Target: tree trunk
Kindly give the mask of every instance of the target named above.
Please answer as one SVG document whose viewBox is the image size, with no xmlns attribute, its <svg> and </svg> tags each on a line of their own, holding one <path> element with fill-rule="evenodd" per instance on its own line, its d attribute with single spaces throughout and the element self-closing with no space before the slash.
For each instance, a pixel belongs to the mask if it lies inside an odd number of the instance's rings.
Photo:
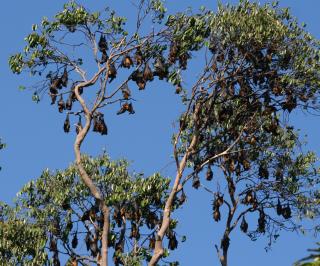
<svg viewBox="0 0 320 266">
<path fill-rule="evenodd" d="M 102 243 L 101 254 L 102 252 L 101 266 L 107 266 L 108 264 L 108 243 L 109 225 L 109 209 L 105 204 L 104 202 L 101 202 L 102 207 L 101 208 L 101 209 L 103 213 L 104 221 L 103 226 L 102 237 L 101 239 Z"/>
<path fill-rule="evenodd" d="M 90 191 L 93 197 L 99 202 L 100 208 L 102 212 L 104 217 L 102 234 L 101 241 L 101 258 L 98 262 L 98 266 L 108 266 L 108 245 L 109 223 L 109 207 L 105 204 L 103 195 L 102 194 L 92 180 L 84 168 L 81 161 L 81 150 L 80 152 L 81 145 L 87 134 L 90 128 L 92 120 L 91 114 L 86 105 L 84 101 L 81 97 L 79 93 L 79 89 L 80 85 L 75 87 L 75 93 L 78 100 L 83 108 L 85 114 L 86 122 L 84 126 L 80 131 L 76 138 L 74 145 L 75 156 L 76 158 L 76 164 L 81 178 Z M 83 86 L 86 86 L 90 82 L 86 82 Z"/>
<path fill-rule="evenodd" d="M 163 240 L 164 236 L 170 225 L 171 213 L 172 206 L 179 187 L 182 176 L 187 164 L 187 162 L 189 155 L 194 149 L 198 141 L 198 131 L 196 130 L 193 136 L 189 146 L 186 152 L 179 163 L 176 151 L 174 151 L 177 165 L 177 171 L 174 183 L 172 189 L 166 202 L 165 207 L 163 211 L 163 216 L 162 223 L 158 232 L 157 231 L 155 247 L 153 255 L 148 265 L 151 266 L 156 266 L 159 261 L 162 257 L 164 253 L 163 244 Z M 200 109 L 200 105 L 197 105 L 194 112 L 194 120 L 197 121 L 198 115 Z"/>
<path fill-rule="evenodd" d="M 188 150 L 186 154 L 184 156 L 181 161 L 178 169 L 173 187 L 167 200 L 165 206 L 163 213 L 163 220 L 160 228 L 156 236 L 155 250 L 154 251 L 153 255 L 148 265 L 151 266 L 156 266 L 159 261 L 163 255 L 164 251 L 162 243 L 165 234 L 169 227 L 170 223 L 170 219 L 172 206 L 182 177 L 183 172 L 186 166 L 188 155 L 189 157 L 189 152 L 193 149 L 197 142 L 197 136 L 195 135 L 192 140 Z"/>
</svg>

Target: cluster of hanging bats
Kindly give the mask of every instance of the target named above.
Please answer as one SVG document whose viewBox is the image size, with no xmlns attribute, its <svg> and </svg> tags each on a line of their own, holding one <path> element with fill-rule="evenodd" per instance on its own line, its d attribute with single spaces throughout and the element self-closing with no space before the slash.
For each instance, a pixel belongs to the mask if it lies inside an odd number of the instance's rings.
<svg viewBox="0 0 320 266">
<path fill-rule="evenodd" d="M 141 219 L 142 213 L 140 209 L 136 208 L 130 208 L 124 207 L 120 208 L 116 207 L 113 212 L 112 219 L 120 229 L 123 225 L 123 218 L 131 221 L 131 228 L 129 238 L 134 239 L 138 241 L 141 237 L 140 233 Z M 88 231 L 83 239 L 86 248 L 94 258 L 100 253 L 99 242 L 99 238 L 97 233 L 92 231 Z M 96 223 L 98 228 L 103 228 L 103 215 L 98 213 L 100 212 L 97 203 L 89 209 L 84 212 L 80 219 L 84 223 L 88 221 Z M 121 258 L 116 253 L 123 253 L 123 239 L 110 238 L 108 242 L 108 247 L 113 247 L 115 250 L 114 258 L 115 265 L 121 265 Z M 145 221 L 145 224 L 149 229 L 154 230 L 156 226 L 161 223 L 161 217 L 159 221 L 159 218 L 155 211 L 151 211 L 144 217 Z M 176 249 L 178 245 L 178 241 L 175 232 L 170 229 L 166 233 L 168 240 L 168 248 L 172 250 Z M 71 241 L 71 248 L 76 249 L 79 243 L 78 233 L 76 230 Z M 149 237 L 149 249 L 154 249 L 157 237 L 154 232 Z M 51 238 L 50 241 L 50 250 L 58 254 L 56 242 L 55 238 Z M 60 228 L 57 232 L 60 233 Z"/>
<path fill-rule="evenodd" d="M 253 190 L 250 190 L 246 191 L 245 196 L 242 200 L 242 204 L 247 205 L 251 205 L 252 209 L 255 210 L 259 210 L 258 227 L 257 231 L 261 233 L 265 233 L 266 223 L 267 223 L 265 214 L 263 208 L 259 208 L 258 200 L 257 199 L 256 194 Z M 224 203 L 223 195 L 220 193 L 216 193 L 215 198 L 212 205 L 213 207 L 213 217 L 216 222 L 220 221 L 221 217 L 220 208 Z M 281 216 L 285 219 L 289 219 L 292 217 L 291 214 L 291 209 L 289 205 L 290 204 L 287 204 L 283 206 L 280 201 L 280 199 L 279 198 L 276 207 L 276 211 L 277 215 Z M 246 220 L 244 215 L 243 214 L 242 219 L 240 226 L 241 231 L 242 231 L 247 234 L 248 228 L 248 224 Z"/>
<path fill-rule="evenodd" d="M 180 45 L 172 40 L 167 61 L 162 56 L 158 56 L 155 60 L 152 70 L 146 58 L 144 56 L 140 48 L 137 48 L 134 55 L 124 54 L 121 62 L 120 67 L 128 69 L 136 65 L 138 69 L 132 72 L 128 79 L 136 83 L 139 90 L 145 90 L 147 82 L 153 81 L 156 75 L 161 80 L 168 78 L 170 65 L 175 64 L 178 59 L 181 70 L 186 70 L 188 60 L 190 57 L 188 53 L 180 54 Z M 259 210 L 258 227 L 258 231 L 264 234 L 267 221 L 263 208 L 260 208 L 254 191 L 248 190 L 242 200 L 243 205 L 251 205 L 253 210 Z M 101 35 L 98 43 L 98 47 L 101 54 L 101 58 L 99 62 L 102 64 L 108 63 L 107 74 L 110 84 L 117 76 L 117 68 L 113 62 L 108 61 L 108 44 L 104 35 Z M 55 104 L 60 90 L 68 85 L 68 71 L 66 67 L 61 76 L 52 78 L 49 91 L 52 100 L 51 104 Z M 117 114 L 119 115 L 128 112 L 130 115 L 135 113 L 131 100 L 131 91 L 126 82 L 121 88 L 122 96 L 121 107 Z M 57 104 L 60 114 L 65 110 L 72 110 L 72 105 L 77 99 L 75 93 L 75 88 L 76 84 L 73 84 L 68 98 L 65 102 L 61 93 Z M 93 131 L 105 136 L 109 133 L 102 113 L 96 111 L 93 115 Z M 216 222 L 221 220 L 220 208 L 224 203 L 223 195 L 217 192 L 213 204 L 213 217 Z M 279 198 L 276 208 L 276 213 L 286 219 L 291 219 L 291 210 L 289 204 L 282 206 Z M 89 234 L 85 238 L 86 248 L 91 251 L 94 256 L 98 253 L 97 240 Z M 176 249 L 178 244 L 175 233 L 169 230 L 167 236 L 169 240 L 168 248 L 172 250 Z M 139 229 L 133 222 L 130 237 L 139 239 Z M 70 122 L 69 113 L 67 113 L 63 128 L 66 133 L 70 132 Z M 243 214 L 240 229 L 246 234 L 248 230 L 248 224 Z M 193 178 L 192 186 L 197 189 L 200 187 L 200 179 L 197 173 Z M 213 178 L 212 168 L 208 166 L 206 174 L 206 180 L 210 182 Z M 154 233 L 149 239 L 149 247 L 154 248 L 156 240 Z M 82 128 L 81 115 L 78 114 L 79 118 L 76 128 L 77 135 Z M 72 241 L 72 247 L 76 248 L 78 244 L 77 234 L 74 234 Z M 187 199 L 183 191 L 178 203 L 182 204 Z M 266 170 L 259 168 L 259 175 L 266 178 Z M 176 93 L 178 94 L 183 90 L 179 82 L 176 88 Z M 229 239 L 225 238 L 221 243 L 225 246 L 229 246 Z M 83 89 L 79 87 L 79 94 L 83 94 Z M 92 218 L 94 215 L 91 213 L 85 213 Z M 86 220 L 88 218 L 84 217 L 82 219 Z M 53 250 L 55 245 L 53 244 Z"/>
<path fill-rule="evenodd" d="M 266 216 L 263 210 L 263 208 L 259 208 L 259 204 L 257 199 L 256 192 L 250 189 L 245 192 L 245 197 L 241 200 L 242 204 L 247 205 L 251 205 L 253 211 L 257 210 L 259 211 L 258 228 L 258 232 L 264 233 L 266 225 Z M 215 198 L 212 205 L 213 209 L 213 219 L 217 222 L 221 220 L 220 208 L 224 203 L 223 195 L 216 193 Z M 291 219 L 291 209 L 289 204 L 282 205 L 279 198 L 276 207 L 276 211 L 277 215 L 281 216 L 285 219 Z M 196 190 L 201 186 L 200 179 L 198 173 L 195 168 L 195 173 L 193 179 L 192 185 Z M 268 170 L 267 170 L 266 166 L 259 167 L 259 174 L 260 178 L 268 178 L 269 174 Z M 209 165 L 205 174 L 206 180 L 210 182 L 213 178 L 213 172 L 210 165 Z M 248 224 L 244 216 L 243 216 L 240 228 L 246 234 L 248 229 Z M 229 184 L 229 190 L 232 189 L 234 194 L 235 188 L 233 184 Z M 180 200 L 182 204 L 185 200 L 185 196 L 183 192 Z M 276 177 L 278 178 L 279 173 Z"/>
<path fill-rule="evenodd" d="M 128 69 L 135 65 L 137 66 L 137 70 L 133 71 L 127 80 L 131 80 L 137 84 L 139 90 L 144 90 L 148 81 L 153 81 L 156 75 L 161 80 L 168 78 L 169 72 L 169 66 L 173 64 L 178 60 L 181 69 L 187 69 L 187 62 L 190 57 L 187 53 L 180 54 L 180 48 L 177 42 L 172 41 L 167 62 L 162 55 L 156 57 L 152 70 L 148 62 L 149 59 L 146 59 L 139 46 L 135 51 L 135 55 L 124 54 L 121 62 L 120 67 Z M 71 111 L 73 104 L 77 99 L 75 93 L 75 87 L 77 83 L 73 84 L 70 91 L 69 96 L 66 101 L 64 101 L 62 92 L 58 101 L 59 92 L 63 87 L 67 88 L 69 79 L 67 67 L 65 67 L 61 76 L 57 75 L 53 78 L 50 74 L 50 83 L 49 94 L 51 98 L 51 104 L 57 103 L 59 113 L 62 113 L 66 110 Z M 101 35 L 98 43 L 98 47 L 101 54 L 101 58 L 99 62 L 102 64 L 108 63 L 106 75 L 111 83 L 117 76 L 117 69 L 114 63 L 109 58 L 107 53 L 108 49 L 108 43 L 105 36 Z M 126 82 L 121 88 L 122 93 L 121 106 L 120 110 L 116 113 L 119 115 L 128 112 L 130 115 L 135 113 L 131 100 L 131 92 Z M 103 114 L 97 111 L 93 115 L 93 131 L 101 134 L 102 135 L 107 135 L 108 131 Z M 73 112 L 68 112 L 64 124 L 63 128 L 66 133 L 70 132 L 70 121 L 69 114 Z M 78 135 L 82 128 L 81 115 L 77 113 L 79 117 L 78 123 L 76 125 L 76 132 Z M 176 87 L 176 94 L 180 93 L 183 90 L 179 82 Z M 83 88 L 79 87 L 79 94 L 83 94 Z"/>
<path fill-rule="evenodd" d="M 49 92 L 51 99 L 51 104 L 55 104 L 59 93 L 58 91 L 62 89 L 63 87 L 67 87 L 68 83 L 68 72 L 66 67 L 63 73 L 60 77 L 51 78 L 51 82 Z M 63 95 L 64 94 L 60 94 L 60 98 L 57 102 L 58 110 L 61 114 L 65 110 L 71 111 L 73 104 L 77 99 L 75 93 L 75 89 L 76 83 L 74 83 L 71 88 L 68 99 L 64 102 Z M 93 131 L 105 135 L 108 133 L 107 127 L 104 121 L 104 115 L 99 112 L 95 112 L 93 116 Z M 71 125 L 70 124 L 70 120 L 69 116 L 70 114 L 68 111 L 66 118 L 64 122 L 63 128 L 66 133 L 70 132 Z M 78 114 L 79 118 L 76 127 L 76 132 L 78 135 L 82 127 L 81 116 L 82 115 Z M 79 92 L 80 96 L 83 92 L 83 88 L 79 87 Z"/>
<path fill-rule="evenodd" d="M 256 191 L 253 189 L 249 189 L 239 195 L 244 195 L 244 197 L 241 201 L 242 204 L 247 205 L 251 205 L 250 212 L 254 212 L 255 211 L 259 212 L 258 225 L 257 231 L 261 233 L 265 233 L 267 221 L 265 213 L 257 198 Z M 239 153 L 239 156 L 230 157 L 226 156 L 224 158 L 224 164 L 225 168 L 230 174 L 235 173 L 238 177 L 241 173 L 240 163 L 245 171 L 249 170 L 251 167 L 250 163 L 242 153 Z M 215 198 L 212 205 L 213 215 L 213 219 L 218 223 L 221 219 L 220 207 L 224 204 L 223 194 L 216 193 Z M 291 210 L 289 203 L 285 203 L 281 204 L 279 197 L 278 201 L 275 207 L 277 215 L 282 216 L 285 220 L 290 219 L 292 215 Z M 192 185 L 195 189 L 199 189 L 201 185 L 199 173 L 199 167 L 200 163 L 194 160 L 194 170 L 192 178 Z M 268 179 L 270 176 L 269 170 L 267 165 L 263 163 L 260 163 L 258 169 L 258 175 L 260 179 Z M 213 164 L 209 163 L 205 172 L 204 176 L 207 181 L 211 181 L 213 178 L 213 173 L 212 168 Z M 280 164 L 276 169 L 274 175 L 277 181 L 282 182 L 283 180 L 283 171 Z M 241 225 L 240 228 L 246 234 L 248 229 L 248 224 L 243 214 Z M 233 182 L 228 182 L 229 194 L 234 194 L 236 188 Z M 179 200 L 183 203 L 186 197 L 183 192 Z M 225 239 L 225 245 L 227 245 L 227 239 Z M 239 162 L 236 165 L 236 160 Z"/>
<path fill-rule="evenodd" d="M 115 208 L 113 214 L 113 219 L 116 223 L 118 227 L 121 227 L 123 223 L 123 217 L 131 221 L 131 229 L 129 238 L 139 240 L 140 238 L 140 234 L 141 218 L 142 214 L 141 210 L 137 207 L 132 209 L 125 207 L 119 208 Z M 162 218 L 159 219 L 158 215 L 154 211 L 150 210 L 144 217 L 145 220 L 144 223 L 147 227 L 149 229 L 154 231 L 155 227 L 162 223 Z M 172 250 L 176 249 L 178 245 L 178 241 L 175 232 L 170 229 L 166 233 L 168 240 L 168 249 Z M 154 232 L 149 236 L 149 249 L 154 249 L 157 237 Z M 114 246 L 116 250 L 122 251 L 122 247 L 119 246 L 119 243 L 111 243 L 110 241 L 110 245 Z"/>
</svg>

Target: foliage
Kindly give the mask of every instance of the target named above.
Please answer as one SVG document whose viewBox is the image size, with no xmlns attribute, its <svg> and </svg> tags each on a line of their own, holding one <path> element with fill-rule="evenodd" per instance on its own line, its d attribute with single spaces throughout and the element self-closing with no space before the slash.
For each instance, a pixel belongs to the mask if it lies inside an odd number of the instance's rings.
<svg viewBox="0 0 320 266">
<path fill-rule="evenodd" d="M 0 265 L 17 265 L 21 264 L 26 265 L 43 265 L 47 259 L 47 255 L 45 251 L 46 233 L 44 228 L 36 224 L 30 224 L 26 222 L 26 220 L 16 214 L 14 210 L 4 203 L 1 203 L 0 212 L 1 223 L 0 230 L 0 234 L 1 238 L 0 243 Z"/>
<path fill-rule="evenodd" d="M 191 178 L 194 189 L 202 187 L 213 195 L 213 217 L 217 222 L 226 218 L 226 226 L 222 236 L 220 248 L 216 247 L 222 265 L 226 265 L 231 232 L 240 224 L 240 229 L 253 240 L 266 233 L 269 239 L 277 239 L 280 230 L 302 230 L 300 221 L 292 218 L 319 217 L 319 170 L 316 166 L 317 158 L 313 152 L 305 152 L 297 130 L 289 121 L 290 113 L 303 110 L 315 113 L 319 112 L 319 92 L 320 78 L 319 43 L 290 14 L 288 9 L 280 9 L 277 3 L 262 5 L 245 0 L 241 0 L 237 6 L 219 4 L 217 13 L 202 8 L 196 15 L 191 10 L 171 15 L 165 20 L 166 9 L 161 1 L 141 1 L 134 31 L 126 24 L 126 20 L 107 8 L 104 13 L 92 13 L 71 0 L 51 22 L 45 17 L 40 26 L 34 25 L 33 31 L 26 39 L 27 44 L 23 52 L 12 56 L 9 61 L 12 72 L 19 74 L 24 70 L 46 77 L 34 87 L 34 100 L 39 101 L 42 97 L 37 96 L 48 92 L 52 104 L 57 104 L 59 113 L 67 112 L 63 128 L 67 134 L 70 130 L 70 115 L 78 116 L 76 144 L 77 166 L 86 185 L 79 182 L 80 192 L 88 188 L 86 196 L 93 195 L 96 187 L 103 192 L 94 198 L 121 212 L 122 204 L 128 201 L 127 186 L 118 176 L 110 183 L 101 183 L 92 169 L 86 165 L 86 159 L 80 160 L 80 147 L 90 128 L 102 135 L 108 135 L 108 129 L 101 111 L 107 105 L 120 103 L 119 115 L 126 113 L 134 114 L 132 82 L 142 91 L 157 77 L 173 84 L 185 105 L 185 110 L 179 119 L 179 130 L 173 137 L 174 158 L 177 166 L 177 174 L 170 191 L 164 200 L 162 193 L 169 188 L 160 186 L 159 203 L 147 201 L 149 190 L 141 191 L 134 197 L 141 209 L 139 216 L 144 217 L 144 210 L 154 204 L 163 217 L 155 234 L 156 247 L 149 265 L 155 265 L 166 253 L 163 247 L 163 238 L 168 235 L 170 247 L 176 247 L 175 234 L 170 231 L 171 212 L 185 200 L 183 187 Z M 142 22 L 148 19 L 152 22 L 161 24 L 152 33 L 144 33 L 141 29 Z M 191 73 L 194 80 L 193 86 L 184 89 L 184 78 Z M 188 68 L 194 57 L 201 65 L 196 71 Z M 249 216 L 257 218 L 257 226 L 253 228 L 245 219 Z M 205 176 L 208 181 L 216 179 L 215 185 L 208 188 L 202 180 Z M 91 71 L 93 62 L 96 66 L 96 72 L 89 78 Z M 120 186 L 118 192 L 109 189 L 116 184 Z M 81 107 L 79 112 L 72 111 L 78 103 Z M 110 82 L 119 82 L 109 90 Z M 61 203 L 66 199 L 62 196 L 56 200 Z M 58 179 L 66 183 L 67 178 L 63 176 Z M 142 186 L 137 181 L 130 186 Z M 135 208 L 132 201 L 127 208 Z M 109 237 L 111 242 L 114 233 L 110 232 Z M 81 123 L 85 117 L 85 126 Z"/>
<path fill-rule="evenodd" d="M 101 247 L 98 244 L 103 225 L 102 215 L 96 202 L 85 185 L 81 183 L 75 164 L 62 171 L 51 172 L 46 169 L 40 177 L 26 184 L 17 197 L 15 207 L 11 208 L 5 205 L 1 208 L 2 225 L 0 229 L 0 246 L 1 254 L 0 261 L 16 265 L 20 263 L 27 265 L 45 265 L 50 259 L 53 265 L 58 265 L 59 257 L 66 257 L 73 261 L 84 263 L 91 261 L 95 261 Z M 110 161 L 107 155 L 96 158 L 83 157 L 83 164 L 105 196 L 107 205 L 111 208 L 111 229 L 109 235 L 109 247 L 115 249 L 114 258 L 115 264 L 123 263 L 125 265 L 140 265 L 141 261 L 147 260 L 153 247 L 155 229 L 161 221 L 161 211 L 169 184 L 169 180 L 161 177 L 158 173 L 146 178 L 139 174 L 128 175 L 126 160 Z M 91 256 L 82 256 L 84 243 Z M 174 227 L 169 231 L 175 238 Z"/>
<path fill-rule="evenodd" d="M 192 31 L 195 27 L 190 26 L 186 21 L 193 19 L 193 25 L 201 25 L 205 27 L 197 38 L 208 47 L 211 56 L 206 55 L 207 64 L 201 77 L 186 101 L 188 109 L 180 118 L 180 131 L 174 139 L 180 138 L 183 142 L 176 142 L 179 157 L 183 157 L 187 148 L 192 146 L 192 151 L 188 157 L 189 166 L 193 167 L 193 172 L 184 181 L 193 179 L 193 187 L 197 189 L 202 185 L 214 195 L 213 206 L 213 217 L 217 222 L 226 215 L 226 227 L 221 240 L 221 254 L 216 246 L 222 263 L 225 266 L 231 231 L 241 222 L 240 229 L 246 233 L 252 240 L 256 240 L 259 235 L 267 233 L 270 239 L 278 238 L 280 229 L 295 230 L 300 229 L 299 223 L 290 219 L 294 214 L 300 217 L 307 213 L 311 217 L 318 217 L 318 207 L 319 171 L 315 166 L 317 159 L 313 152 L 301 153 L 301 142 L 293 126 L 288 123 L 289 114 L 294 110 L 301 107 L 306 110 L 318 111 L 319 83 L 319 42 L 313 39 L 290 15 L 288 9 L 279 9 L 276 4 L 272 8 L 268 5 L 261 6 L 247 1 L 241 1 L 238 6 L 220 5 L 217 13 L 210 15 L 210 23 L 206 22 L 206 18 L 189 18 L 184 14 L 171 19 L 173 25 L 182 25 L 182 30 L 174 32 L 175 40 L 182 47 L 187 47 L 194 35 Z M 208 180 L 212 179 L 212 173 L 222 173 L 215 176 L 217 187 L 209 189 L 200 181 L 203 171 Z M 248 230 L 247 216 L 258 217 L 256 228 Z M 220 209 L 225 203 L 227 208 L 225 215 L 220 213 Z M 201 46 L 189 46 L 190 50 L 196 50 Z M 204 29 L 209 23 L 210 34 Z M 190 39 L 186 36 L 185 32 L 190 33 Z"/>
</svg>

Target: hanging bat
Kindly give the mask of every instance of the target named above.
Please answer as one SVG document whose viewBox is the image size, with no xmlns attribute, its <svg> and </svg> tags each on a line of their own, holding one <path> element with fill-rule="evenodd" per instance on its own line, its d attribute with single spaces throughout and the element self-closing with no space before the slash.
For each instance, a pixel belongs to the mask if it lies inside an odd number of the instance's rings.
<svg viewBox="0 0 320 266">
<path fill-rule="evenodd" d="M 154 75 L 158 76 L 160 80 L 162 80 L 167 77 L 168 73 L 167 67 L 165 65 L 162 58 L 158 57 L 155 62 L 154 67 L 155 70 Z"/>
<path fill-rule="evenodd" d="M 110 79 L 109 83 L 110 81 L 110 83 L 115 79 L 117 75 L 117 71 L 113 63 L 111 63 L 108 68 L 108 76 Z"/>
<path fill-rule="evenodd" d="M 122 93 L 124 99 L 127 100 L 131 97 L 131 92 L 129 88 L 127 83 L 125 83 L 122 87 L 121 89 Z"/>
<path fill-rule="evenodd" d="M 278 216 L 282 215 L 283 211 L 282 205 L 281 204 L 279 198 L 278 199 L 277 205 L 276 212 L 277 210 L 277 215 L 280 215 Z"/>
<path fill-rule="evenodd" d="M 262 233 L 265 233 L 265 228 L 266 224 L 265 215 L 263 211 L 264 210 L 260 210 L 258 222 L 258 231 Z"/>
<path fill-rule="evenodd" d="M 100 62 L 102 64 L 106 63 L 109 57 L 108 58 L 107 52 L 103 51 L 105 52 L 102 52 L 102 54 Z"/>
<path fill-rule="evenodd" d="M 108 134 L 108 130 L 104 120 L 104 115 L 101 113 L 97 113 L 93 118 L 93 131 L 96 132 L 100 133 L 102 135 L 106 135 Z"/>
<path fill-rule="evenodd" d="M 211 168 L 209 165 L 206 173 L 206 179 L 207 181 L 211 181 L 213 177 L 213 173 Z"/>
<path fill-rule="evenodd" d="M 178 242 L 174 233 L 171 235 L 170 234 L 168 245 L 168 249 L 173 250 L 175 250 L 177 248 L 178 244 Z"/>
<path fill-rule="evenodd" d="M 99 121 L 100 119 L 99 126 L 99 131 L 101 135 L 106 135 L 108 134 L 108 130 L 104 120 L 103 116 L 104 115 L 100 116 Z"/>
<path fill-rule="evenodd" d="M 117 116 L 118 115 L 125 113 L 126 111 L 130 113 L 128 114 L 134 114 L 135 112 L 133 108 L 132 103 L 124 103 L 121 107 L 121 109 L 117 112 Z"/>
<path fill-rule="evenodd" d="M 129 55 L 125 55 L 122 61 L 121 66 L 125 68 L 129 68 L 128 69 L 133 65 L 133 62 L 130 56 Z"/>
<path fill-rule="evenodd" d="M 73 249 L 77 248 L 78 244 L 77 232 L 75 232 L 75 233 L 72 240 L 71 244 Z"/>
<path fill-rule="evenodd" d="M 290 219 L 292 217 L 291 214 L 291 209 L 288 203 L 287 206 L 283 208 L 282 212 L 282 216 L 286 219 Z"/>
<path fill-rule="evenodd" d="M 179 205 L 181 205 L 185 202 L 187 198 L 186 195 L 182 189 L 182 191 L 181 195 L 178 201 L 179 203 Z"/>
<path fill-rule="evenodd" d="M 65 118 L 63 129 L 64 127 L 64 132 L 66 133 L 70 132 L 70 125 L 69 114 L 67 114 L 66 119 Z"/>
<path fill-rule="evenodd" d="M 240 227 L 241 231 L 245 233 L 247 233 L 248 227 L 248 223 L 246 221 L 244 216 L 243 215 L 242 221 Z"/>
<path fill-rule="evenodd" d="M 76 134 L 79 134 L 80 132 L 83 128 L 81 120 L 81 115 L 79 115 L 79 119 L 77 124 L 76 125 Z"/>
<path fill-rule="evenodd" d="M 176 62 L 179 51 L 179 45 L 176 43 L 178 42 L 172 41 L 170 47 L 169 56 L 168 61 L 172 64 L 174 64 Z"/>
<path fill-rule="evenodd" d="M 49 94 L 51 98 L 51 105 L 55 104 L 57 97 L 58 91 L 55 89 L 50 88 L 50 93 Z"/>
<path fill-rule="evenodd" d="M 98 47 L 100 52 L 102 52 L 102 53 L 107 51 L 108 50 L 108 46 L 105 36 L 101 34 L 100 39 L 98 43 Z"/>
<path fill-rule="evenodd" d="M 137 48 L 135 55 L 136 66 L 137 65 L 141 65 L 143 62 L 143 56 L 141 51 L 140 48 Z"/>
<path fill-rule="evenodd" d="M 193 179 L 192 186 L 193 187 L 196 189 L 198 189 L 200 186 L 200 180 L 198 175 L 194 175 Z"/>
<path fill-rule="evenodd" d="M 141 79 L 143 79 L 143 73 L 141 71 L 137 70 L 133 72 L 132 72 L 129 78 L 130 79 L 135 82 L 136 82 Z"/>
<path fill-rule="evenodd" d="M 183 90 L 183 89 L 180 83 L 176 85 L 175 94 L 180 94 Z"/>
<path fill-rule="evenodd" d="M 61 95 L 59 100 L 58 103 L 58 111 L 61 113 L 63 113 L 63 110 L 65 110 L 65 104 L 63 100 L 63 96 Z"/>
<path fill-rule="evenodd" d="M 219 209 L 218 208 L 214 210 L 213 217 L 216 222 L 220 221 L 221 219 L 221 215 Z"/>
<path fill-rule="evenodd" d="M 143 73 L 143 79 L 146 81 L 152 81 L 154 78 L 153 72 L 152 72 L 148 63 L 146 63 L 145 66 Z"/>
<path fill-rule="evenodd" d="M 67 87 L 68 81 L 68 75 L 67 68 L 65 68 L 62 76 L 61 77 L 61 84 L 63 87 Z"/>
<path fill-rule="evenodd" d="M 138 79 L 140 80 L 136 81 L 137 87 L 138 85 L 139 90 L 144 90 L 146 86 L 146 81 L 143 79 Z"/>
<path fill-rule="evenodd" d="M 69 95 L 68 99 L 67 100 L 65 105 L 66 109 L 67 110 L 71 110 L 72 108 L 72 95 Z"/>
<path fill-rule="evenodd" d="M 187 53 L 185 53 L 180 56 L 179 57 L 179 65 L 182 70 L 186 70 L 187 68 L 188 59 L 190 58 L 189 54 Z"/>
<path fill-rule="evenodd" d="M 59 78 L 56 76 L 51 82 L 50 88 L 55 89 L 61 89 L 62 87 L 62 82 L 61 78 Z"/>
</svg>

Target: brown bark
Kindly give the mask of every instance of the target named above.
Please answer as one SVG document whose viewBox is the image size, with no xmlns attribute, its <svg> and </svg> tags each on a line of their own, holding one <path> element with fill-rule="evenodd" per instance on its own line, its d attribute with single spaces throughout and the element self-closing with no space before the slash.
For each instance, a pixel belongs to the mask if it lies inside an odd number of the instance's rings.
<svg viewBox="0 0 320 266">
<path fill-rule="evenodd" d="M 170 223 L 171 209 L 176 195 L 179 190 L 179 187 L 182 176 L 186 166 L 189 155 L 193 152 L 196 145 L 198 141 L 198 134 L 196 129 L 189 146 L 186 152 L 178 165 L 177 173 L 175 179 L 174 184 L 167 200 L 165 206 L 163 213 L 163 218 L 162 223 L 158 232 L 157 233 L 155 247 L 153 255 L 148 265 L 151 266 L 155 266 L 159 261 L 163 255 L 164 251 L 163 246 L 163 239 L 165 234 L 169 227 Z M 197 120 L 198 114 L 200 107 L 200 105 L 198 105 L 194 113 L 194 120 L 197 125 Z"/>
<path fill-rule="evenodd" d="M 76 96 L 82 107 L 84 111 L 86 120 L 85 125 L 80 131 L 76 138 L 74 145 L 74 149 L 76 158 L 76 164 L 78 168 L 79 172 L 81 178 L 85 184 L 89 189 L 94 198 L 99 202 L 100 208 L 103 214 L 104 220 L 101 241 L 102 245 L 101 252 L 101 260 L 99 261 L 99 265 L 104 266 L 108 266 L 108 244 L 109 222 L 109 207 L 105 204 L 104 199 L 102 194 L 92 180 L 84 168 L 81 161 L 81 150 L 80 152 L 81 145 L 87 134 L 90 128 L 92 120 L 92 116 L 84 101 L 79 93 L 79 87 L 86 87 L 94 84 L 98 77 L 100 73 L 97 73 L 92 80 L 80 84 L 75 88 L 75 92 Z"/>
<path fill-rule="evenodd" d="M 101 254 L 102 252 L 101 261 L 101 265 L 103 266 L 107 266 L 108 264 L 108 243 L 109 225 L 109 209 L 104 202 L 103 200 L 101 203 L 102 206 L 101 207 L 104 219 L 102 235 L 101 239 L 102 243 Z"/>
</svg>

